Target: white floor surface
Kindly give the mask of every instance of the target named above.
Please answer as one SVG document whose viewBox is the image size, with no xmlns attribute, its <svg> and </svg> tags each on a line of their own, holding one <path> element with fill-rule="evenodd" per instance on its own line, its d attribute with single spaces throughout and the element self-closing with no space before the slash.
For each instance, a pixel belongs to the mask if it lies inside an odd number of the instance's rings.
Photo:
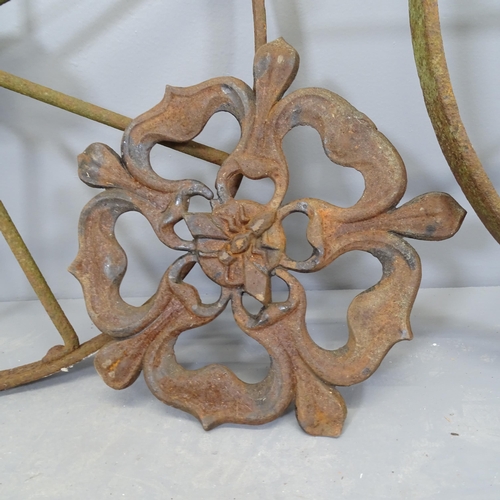
<svg viewBox="0 0 500 500">
<path fill-rule="evenodd" d="M 420 290 L 412 315 L 413 341 L 396 344 L 377 371 L 366 383 L 342 389 L 349 411 L 343 435 L 336 439 L 307 436 L 298 426 L 292 407 L 282 418 L 261 427 L 225 425 L 206 433 L 194 418 L 159 402 L 151 395 L 142 378 L 125 391 L 114 391 L 103 384 L 89 358 L 65 373 L 0 394 L 0 498 L 9 499 L 247 499 L 500 499 L 500 287 Z M 269 361 L 263 348 L 240 333 L 227 314 L 203 330 L 183 333 L 176 349 L 179 360 L 187 367 L 195 368 L 213 362 L 226 363 L 245 381 L 256 381 L 263 377 Z M 41 358 L 48 348 L 60 341 L 38 302 L 0 302 L 0 370 Z M 356 291 L 308 292 L 308 326 L 317 342 L 327 348 L 338 346 L 346 338 L 345 311 Z M 86 340 L 97 333 L 86 314 L 82 300 L 60 301 L 82 339 Z"/>
</svg>

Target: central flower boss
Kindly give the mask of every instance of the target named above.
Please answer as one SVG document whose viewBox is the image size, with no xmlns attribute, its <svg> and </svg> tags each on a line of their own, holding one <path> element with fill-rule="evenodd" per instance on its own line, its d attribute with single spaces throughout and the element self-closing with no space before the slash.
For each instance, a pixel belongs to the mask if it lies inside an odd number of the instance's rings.
<svg viewBox="0 0 500 500">
<path fill-rule="evenodd" d="M 279 265 L 284 249 L 285 239 L 281 228 L 272 225 L 276 219 L 276 213 L 257 203 L 248 200 L 242 201 L 232 200 L 225 204 L 215 207 L 212 214 L 186 214 L 184 218 L 191 233 L 195 238 L 198 261 L 207 276 L 220 285 L 228 287 L 238 287 L 266 305 L 271 301 L 270 274 Z"/>
<path fill-rule="evenodd" d="M 355 384 L 371 376 L 395 342 L 412 338 L 409 317 L 421 278 L 419 257 L 402 236 L 432 240 L 446 239 L 457 231 L 466 212 L 449 196 L 440 192 L 423 195 L 397 208 L 406 188 L 406 173 L 400 156 L 372 122 L 338 95 L 323 89 L 305 88 L 284 96 L 298 70 L 298 53 L 281 38 L 259 48 L 254 60 L 254 89 L 236 78 L 217 78 L 189 88 L 167 87 L 165 97 L 157 106 L 135 119 L 124 133 L 121 156 L 103 144 L 92 144 L 79 158 L 79 175 L 86 184 L 105 189 L 83 208 L 79 229 L 80 250 L 70 270 L 81 282 L 89 314 L 98 328 L 117 339 L 100 350 L 94 364 L 106 383 L 119 390 L 131 385 L 142 370 L 153 394 L 166 403 L 195 415 L 207 430 L 224 422 L 260 424 L 280 416 L 294 400 L 299 423 L 309 434 L 339 436 L 346 414 L 345 403 L 335 387 Z M 289 271 L 310 272 L 320 270 L 344 253 L 354 250 L 368 251 L 383 264 L 383 276 L 375 286 L 355 297 L 348 310 L 349 340 L 342 348 L 330 352 L 313 343 L 305 323 L 306 298 L 302 286 Z M 281 141 L 292 128 L 302 125 L 314 127 L 321 136 L 325 152 L 333 163 L 359 170 L 365 179 L 365 189 L 358 203 L 345 209 L 311 197 L 283 204 L 290 177 Z M 237 326 L 267 349 L 272 361 L 268 375 L 258 384 L 246 384 L 225 366 L 216 364 L 188 371 L 176 362 L 174 347 L 180 333 L 212 321 L 231 302 Z M 156 174 L 150 164 L 149 153 L 157 142 L 188 142 L 197 136 L 214 113 L 225 110 L 235 116 L 241 127 L 241 140 L 218 171 L 214 190 L 195 180 L 170 181 Z M 117 218 L 129 210 L 144 214 L 160 240 L 169 247 L 184 252 L 165 272 L 156 293 L 140 308 L 128 304 L 120 297 L 119 288 L 127 267 L 126 255 L 113 234 Z M 309 219 L 306 236 L 314 251 L 304 262 L 288 258 L 282 221 L 293 212 L 305 213 Z M 234 199 L 243 176 L 252 180 L 271 178 L 276 189 L 268 204 Z M 183 281 L 194 265 L 200 265 L 206 275 L 221 287 L 220 298 L 214 304 L 202 304 L 196 288 Z M 272 302 L 271 276 L 279 276 L 289 287 L 289 297 L 283 302 Z M 194 195 L 211 199 L 212 213 L 194 213 L 188 208 Z M 263 304 L 256 316 L 244 309 L 241 298 L 246 292 Z M 193 240 L 178 237 L 173 226 L 184 220 Z"/>
</svg>

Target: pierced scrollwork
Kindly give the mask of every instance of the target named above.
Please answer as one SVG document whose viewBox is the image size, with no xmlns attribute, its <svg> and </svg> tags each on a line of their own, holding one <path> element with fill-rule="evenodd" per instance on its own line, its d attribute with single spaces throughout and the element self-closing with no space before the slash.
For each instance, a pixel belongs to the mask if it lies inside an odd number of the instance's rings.
<svg viewBox="0 0 500 500">
<path fill-rule="evenodd" d="M 440 193 L 425 194 L 396 209 L 407 185 L 404 164 L 395 149 L 367 117 L 333 92 L 316 88 L 301 89 L 282 97 L 297 74 L 299 61 L 297 52 L 282 39 L 263 45 L 254 56 L 254 90 L 236 78 L 217 78 L 189 88 L 167 87 L 165 97 L 157 106 L 135 119 L 124 133 L 121 157 L 103 144 L 92 144 L 79 158 L 79 177 L 90 186 L 106 189 L 83 208 L 79 227 L 80 251 L 70 270 L 82 284 L 88 310 L 97 328 L 117 339 L 99 350 L 94 364 L 107 385 L 120 390 L 132 384 L 142 370 L 152 394 L 166 403 L 197 416 L 207 430 L 222 423 L 262 424 L 278 417 L 295 400 L 297 419 L 306 432 L 316 435 L 339 436 L 347 412 L 344 402 L 336 387 L 362 382 L 375 371 L 388 351 L 396 342 L 412 338 L 409 316 L 421 278 L 419 257 L 402 236 L 438 241 L 456 233 L 466 212 L 448 195 Z M 369 252 L 383 264 L 383 275 L 378 284 L 355 297 L 348 310 L 349 339 L 346 345 L 332 352 L 321 348 L 309 336 L 305 322 L 306 298 L 302 286 L 289 271 L 311 272 L 320 270 L 339 256 L 354 249 Z M 365 179 L 365 191 L 356 204 L 346 209 L 310 197 L 283 205 L 290 175 L 281 143 L 287 132 L 299 125 L 308 125 L 319 131 L 326 154 L 332 162 L 358 170 Z M 223 365 L 210 365 L 198 370 L 185 370 L 175 359 L 174 344 L 183 331 L 209 323 L 225 309 L 230 301 L 237 326 L 267 349 L 272 361 L 268 375 L 258 384 L 246 384 Z M 225 110 L 235 116 L 241 127 L 241 140 L 216 174 L 215 191 L 195 180 L 171 181 L 156 175 L 148 159 L 153 145 L 163 141 L 183 143 L 196 137 L 214 113 Z M 145 215 L 159 239 L 168 247 L 184 252 L 166 271 L 155 294 L 139 308 L 128 304 L 120 297 L 119 286 L 126 270 L 126 255 L 114 236 L 116 218 L 130 210 Z M 314 250 L 306 261 L 295 261 L 286 256 L 282 220 L 293 212 L 303 212 L 309 219 L 306 237 Z M 243 176 L 253 180 L 269 178 L 275 183 L 274 195 L 267 204 L 234 199 Z M 222 287 L 218 302 L 203 305 L 196 289 L 183 280 L 195 264 L 200 266 L 207 276 Z M 273 302 L 270 282 L 274 274 L 288 284 L 289 296 L 285 302 Z M 211 200 L 212 213 L 191 213 L 188 206 L 195 195 Z M 242 297 L 245 292 L 262 303 L 261 311 L 253 316 L 243 307 Z M 179 238 L 173 227 L 183 219 L 192 235 L 192 241 Z"/>
</svg>

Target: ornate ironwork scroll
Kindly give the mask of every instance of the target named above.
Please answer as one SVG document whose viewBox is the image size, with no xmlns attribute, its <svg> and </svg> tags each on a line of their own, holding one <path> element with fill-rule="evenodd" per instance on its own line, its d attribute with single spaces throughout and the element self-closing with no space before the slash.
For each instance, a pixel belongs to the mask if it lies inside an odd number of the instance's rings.
<svg viewBox="0 0 500 500">
<path fill-rule="evenodd" d="M 143 370 L 149 388 L 161 401 L 197 416 L 206 430 L 223 423 L 261 424 L 279 417 L 294 400 L 298 421 L 308 434 L 339 436 L 346 414 L 345 403 L 335 387 L 355 384 L 371 376 L 394 343 L 412 338 L 409 316 L 421 278 L 419 257 L 402 236 L 438 241 L 456 233 L 466 212 L 447 194 L 430 192 L 396 208 L 406 189 L 406 170 L 396 150 L 368 118 L 339 96 L 321 88 L 305 88 L 284 96 L 300 66 L 297 52 L 282 39 L 260 46 L 254 61 L 254 89 L 236 78 L 218 78 L 187 88 L 167 87 L 164 99 L 155 107 L 133 121 L 124 133 L 121 156 L 104 144 L 92 144 L 79 158 L 79 176 L 89 186 L 105 189 L 84 207 L 79 226 L 80 251 L 70 270 L 82 284 L 88 311 L 97 328 L 116 339 L 99 350 L 94 363 L 107 385 L 120 390 L 132 384 Z M 312 272 L 321 270 L 339 256 L 354 249 L 369 252 L 381 262 L 384 274 L 378 284 L 355 297 L 348 310 L 349 339 L 345 346 L 332 352 L 321 348 L 309 336 L 305 321 L 306 297 L 303 288 L 290 271 Z M 319 131 L 327 157 L 334 163 L 360 171 L 365 181 L 365 191 L 356 204 L 346 209 L 310 197 L 283 204 L 290 177 L 281 141 L 293 127 L 309 125 Z M 238 327 L 266 348 L 272 360 L 268 375 L 258 384 L 245 384 L 223 365 L 210 365 L 195 371 L 184 369 L 176 360 L 174 347 L 179 334 L 212 321 L 230 304 Z M 170 181 L 155 174 L 148 156 L 153 146 L 163 141 L 184 143 L 196 137 L 213 114 L 221 110 L 233 114 L 241 126 L 241 140 L 217 172 L 214 190 L 195 180 Z M 119 289 L 128 261 L 114 234 L 116 219 L 128 210 L 143 213 L 162 243 L 183 253 L 165 272 L 156 293 L 140 308 L 128 304 L 120 297 Z M 310 258 L 297 262 L 287 256 L 282 221 L 293 212 L 305 213 L 309 219 L 306 237 L 313 248 Z M 267 205 L 235 198 L 242 177 L 255 180 L 270 177 L 276 188 Z M 196 264 L 221 288 L 220 298 L 213 304 L 203 304 L 196 289 L 183 280 Z M 283 302 L 272 302 L 270 279 L 275 274 L 288 285 L 289 297 Z M 190 213 L 190 200 L 197 195 L 211 200 L 212 213 Z M 241 303 L 244 293 L 252 296 L 263 304 L 259 314 L 250 314 Z M 189 241 L 180 238 L 173 227 L 184 220 L 193 238 Z"/>
</svg>

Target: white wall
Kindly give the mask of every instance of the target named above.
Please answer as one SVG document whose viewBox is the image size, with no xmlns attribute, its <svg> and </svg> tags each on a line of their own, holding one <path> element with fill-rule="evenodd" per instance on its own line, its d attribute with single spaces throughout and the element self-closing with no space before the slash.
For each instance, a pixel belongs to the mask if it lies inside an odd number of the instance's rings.
<svg viewBox="0 0 500 500">
<path fill-rule="evenodd" d="M 250 0 L 78 0 L 12 0 L 0 8 L 0 68 L 134 118 L 160 101 L 165 84 L 188 86 L 216 76 L 232 75 L 252 83 L 253 36 Z M 461 232 L 447 242 L 413 242 L 423 260 L 423 287 L 453 287 L 500 284 L 499 247 L 484 229 L 457 186 L 438 147 L 424 107 L 412 55 L 406 2 L 402 0 L 268 0 L 269 40 L 282 36 L 300 52 L 301 68 L 293 87 L 322 86 L 337 92 L 370 117 L 399 150 L 407 166 L 409 182 L 404 202 L 423 192 L 438 190 L 451 193 L 469 212 Z M 53 289 L 60 298 L 80 297 L 79 283 L 65 270 L 77 253 L 76 225 L 81 207 L 97 192 L 80 183 L 76 173 L 76 156 L 92 142 L 103 142 L 118 150 L 122 133 L 0 88 L 0 195 Z M 500 99 L 499 75 L 500 3 L 494 0 L 441 0 L 442 20 L 450 69 L 465 124 L 487 171 L 500 189 L 500 173 L 495 169 L 500 159 L 499 129 Z M 343 204 L 353 203 L 363 190 L 360 174 L 328 164 L 314 130 L 296 129 L 284 140 L 292 173 L 290 196 L 312 196 Z M 152 293 L 164 269 L 177 254 L 154 240 L 147 222 L 134 213 L 120 221 L 118 237 L 130 255 L 130 267 L 122 288 L 124 295 L 146 295 Z M 307 288 L 357 288 L 371 286 L 379 278 L 380 266 L 371 256 L 358 253 L 343 256 L 322 273 L 301 276 Z M 169 150 L 155 152 L 154 162 L 160 172 L 173 178 L 196 177 L 210 184 L 216 167 Z M 28 299 L 34 296 L 4 241 L 0 239 L 0 300 Z M 232 117 L 219 114 L 209 123 L 199 140 L 228 151 L 239 133 Z M 317 178 L 308 173 L 317 163 Z M 293 242 L 303 233 L 291 234 Z"/>
</svg>

